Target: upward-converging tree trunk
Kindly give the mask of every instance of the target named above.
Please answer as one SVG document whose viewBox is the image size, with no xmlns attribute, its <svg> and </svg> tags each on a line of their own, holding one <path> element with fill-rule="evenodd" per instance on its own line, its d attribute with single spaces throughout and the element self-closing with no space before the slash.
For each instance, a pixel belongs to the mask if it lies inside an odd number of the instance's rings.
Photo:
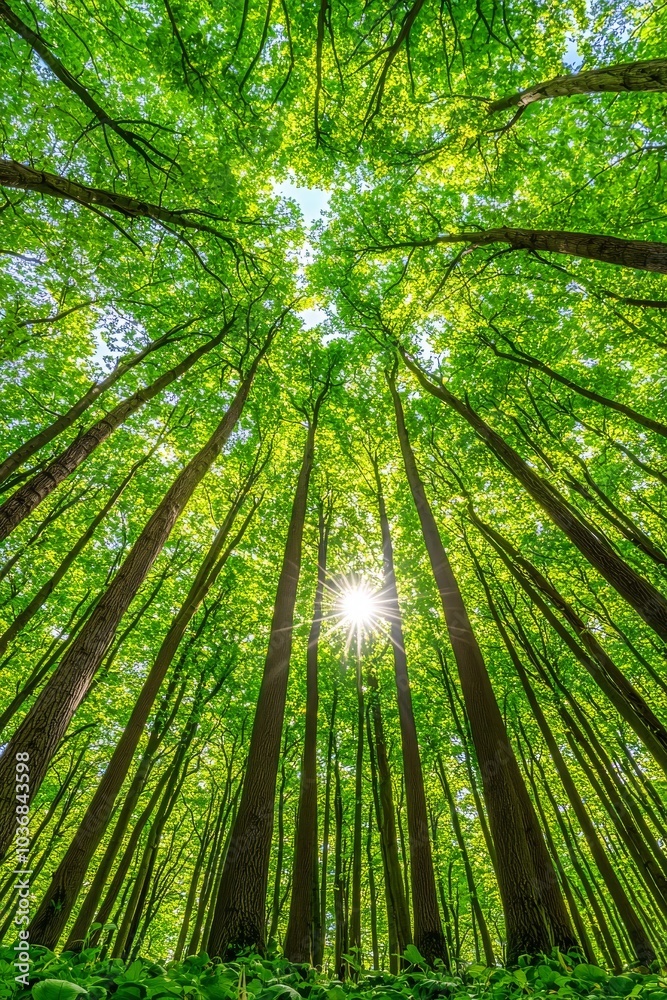
<svg viewBox="0 0 667 1000">
<path fill-rule="evenodd" d="M 176 335 L 179 331 L 192 324 L 193 320 L 187 323 L 174 327 L 139 351 L 120 359 L 109 374 L 97 382 L 93 383 L 84 395 L 79 398 L 65 413 L 59 416 L 49 425 L 25 442 L 0 463 L 0 484 L 18 467 L 34 454 L 68 428 L 96 401 L 101 394 L 113 385 L 124 375 L 151 354 L 167 343 L 176 339 Z"/>
<path fill-rule="evenodd" d="M 0 856 L 5 854 L 13 837 L 16 822 L 14 789 L 16 752 L 28 753 L 30 762 L 30 793 L 33 797 L 40 786 L 50 761 L 78 706 L 85 696 L 120 621 L 167 540 L 175 523 L 198 485 L 220 453 L 242 411 L 260 361 L 270 346 L 272 332 L 258 353 L 248 373 L 240 383 L 232 403 L 206 444 L 190 461 L 177 478 L 147 523 L 124 562 L 32 708 L 15 733 L 0 760 Z"/>
<path fill-rule="evenodd" d="M 76 901 L 93 855 L 104 833 L 118 794 L 124 781 L 160 687 L 189 624 L 217 578 L 230 553 L 244 532 L 250 515 L 223 552 L 237 514 L 254 479 L 254 468 L 250 479 L 234 502 L 218 531 L 182 606 L 163 641 L 127 724 L 89 806 L 68 849 L 58 867 L 30 927 L 31 941 L 54 950 Z M 71 945 L 81 944 L 71 939 Z"/>
<path fill-rule="evenodd" d="M 575 74 L 558 76 L 522 91 L 491 102 L 488 106 L 488 112 L 492 114 L 515 107 L 522 109 L 533 102 L 561 97 L 568 97 L 580 94 L 603 93 L 615 93 L 633 91 L 667 91 L 667 59 L 655 59 L 638 62 L 600 67 Z"/>
<path fill-rule="evenodd" d="M 377 678 L 371 671 L 369 675 L 370 698 L 369 703 L 368 738 L 374 787 L 374 803 L 379 830 L 385 880 L 385 896 L 389 929 L 390 961 L 390 970 L 395 973 L 399 971 L 400 959 L 407 945 L 412 941 L 409 913 L 399 858 L 396 819 L 391 776 L 380 703 Z M 377 790 L 374 784 L 377 777 Z"/>
<path fill-rule="evenodd" d="M 391 535 L 377 458 L 373 460 L 381 528 L 384 572 L 383 601 L 389 621 L 395 672 L 406 793 L 409 839 L 413 918 L 414 924 L 413 941 L 420 952 L 431 965 L 437 958 L 449 966 L 449 957 L 440 918 L 428 823 L 428 814 L 420 754 L 410 688 L 400 609 L 397 592 Z"/>
<path fill-rule="evenodd" d="M 316 910 L 319 906 L 316 860 L 317 830 L 317 755 L 318 671 L 318 651 L 322 620 L 322 606 L 326 576 L 326 564 L 329 526 L 320 502 L 317 580 L 312 621 L 308 640 L 306 671 L 306 715 L 299 804 L 295 841 L 290 912 L 284 946 L 285 955 L 290 961 L 299 963 L 314 962 L 315 943 L 313 930 L 316 920 Z"/>
<path fill-rule="evenodd" d="M 273 824 L 274 802 L 291 653 L 294 610 L 301 563 L 302 540 L 310 478 L 313 465 L 315 436 L 320 409 L 330 385 L 330 372 L 315 402 L 309 424 L 301 468 L 294 498 L 281 571 L 276 594 L 270 637 L 251 738 L 247 764 L 239 807 L 232 833 L 216 903 L 208 950 L 212 956 L 224 957 L 246 947 L 264 948 L 266 896 Z"/>
<path fill-rule="evenodd" d="M 523 953 L 549 952 L 554 945 L 566 951 L 575 941 L 552 863 L 496 701 L 483 657 L 470 623 L 465 605 L 446 553 L 415 462 L 405 424 L 402 406 L 393 375 L 387 375 L 394 404 L 399 439 L 408 481 L 420 520 L 425 543 L 440 596 L 451 643 L 457 664 L 472 736 L 482 776 L 484 795 L 496 856 L 496 873 L 505 915 L 508 959 L 512 963 Z"/>
<path fill-rule="evenodd" d="M 231 324 L 227 324 L 219 334 L 189 354 L 177 365 L 161 375 L 149 385 L 139 390 L 119 403 L 105 416 L 99 420 L 28 482 L 15 491 L 0 508 L 0 540 L 6 537 L 64 480 L 101 444 L 136 411 L 192 367 L 200 358 L 220 344 L 229 331 Z"/>
<path fill-rule="evenodd" d="M 648 581 L 633 570 L 608 544 L 600 535 L 594 533 L 574 512 L 554 486 L 539 476 L 501 436 L 490 427 L 468 403 L 461 400 L 443 385 L 434 383 L 408 354 L 401 348 L 401 353 L 408 367 L 427 391 L 444 402 L 465 419 L 505 467 L 509 470 L 564 534 L 570 539 L 610 585 L 631 605 L 644 620 L 663 640 L 667 641 L 667 599 Z"/>
</svg>

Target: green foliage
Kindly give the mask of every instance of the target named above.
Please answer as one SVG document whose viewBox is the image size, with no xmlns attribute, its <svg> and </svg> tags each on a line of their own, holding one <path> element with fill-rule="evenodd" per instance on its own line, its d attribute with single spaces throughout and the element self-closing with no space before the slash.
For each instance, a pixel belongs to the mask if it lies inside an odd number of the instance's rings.
<svg viewBox="0 0 667 1000">
<path fill-rule="evenodd" d="M 621 976 L 609 975 L 596 966 L 572 963 L 567 956 L 543 957 L 513 971 L 470 965 L 455 976 L 443 971 L 409 969 L 398 976 L 374 972 L 362 973 L 357 979 L 343 982 L 329 979 L 311 969 L 292 965 L 281 958 L 268 960 L 252 954 L 228 964 L 213 963 L 204 955 L 162 965 L 140 959 L 127 965 L 117 960 L 100 960 L 99 949 L 90 949 L 75 958 L 68 952 L 59 957 L 42 950 L 31 969 L 31 990 L 16 989 L 9 977 L 9 949 L 2 952 L 2 995 L 17 1000 L 72 1000 L 76 994 L 98 1000 L 109 998 L 132 1000 L 165 1000 L 174 997 L 202 1000 L 366 1000 L 388 998 L 395 1000 L 466 1000 L 516 1000 L 521 996 L 537 998 L 556 997 L 597 999 L 631 997 L 641 1000 L 666 1000 L 667 979 L 657 974 L 628 973 Z"/>
</svg>

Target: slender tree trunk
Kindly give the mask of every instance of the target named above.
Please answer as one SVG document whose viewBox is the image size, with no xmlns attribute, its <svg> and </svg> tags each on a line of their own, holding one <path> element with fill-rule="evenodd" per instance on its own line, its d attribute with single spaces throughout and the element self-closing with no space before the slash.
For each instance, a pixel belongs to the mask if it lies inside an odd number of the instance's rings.
<svg viewBox="0 0 667 1000">
<path fill-rule="evenodd" d="M 147 460 L 147 456 L 132 467 L 128 474 L 112 494 L 84 532 L 62 560 L 58 568 L 23 609 L 19 613 L 11 624 L 0 637 L 0 655 L 29 622 L 40 609 L 65 575 L 70 567 L 92 538 L 95 532 L 99 526 L 118 500 L 140 466 Z"/>
<path fill-rule="evenodd" d="M 230 534 L 234 520 L 250 486 L 247 482 L 234 502 L 217 533 L 182 606 L 165 637 L 143 686 L 126 727 L 75 835 L 56 871 L 31 925 L 31 940 L 53 950 L 66 924 L 79 893 L 92 858 L 105 832 L 117 797 L 124 782 L 156 697 L 188 626 L 217 578 L 229 555 L 240 539 L 248 523 L 249 517 L 221 555 L 221 551 Z M 77 941 L 70 936 L 68 946 L 77 947 Z"/>
<path fill-rule="evenodd" d="M 334 955 L 335 975 L 342 979 L 346 978 L 347 966 L 342 957 L 348 950 L 347 924 L 345 912 L 345 879 L 343 867 L 343 806 L 340 777 L 340 768 L 336 751 L 334 763 L 335 780 L 334 803 L 335 827 L 335 863 L 333 892 L 335 917 L 335 938 Z"/>
<path fill-rule="evenodd" d="M 274 803 L 292 642 L 294 610 L 301 563 L 302 540 L 309 484 L 313 464 L 315 436 L 320 408 L 330 384 L 329 376 L 315 404 L 309 425 L 304 453 L 293 503 L 284 556 L 276 594 L 269 644 L 253 727 L 242 794 L 216 904 L 209 947 L 212 956 L 223 958 L 245 947 L 264 948 L 266 896 L 273 824 Z"/>
<path fill-rule="evenodd" d="M 363 794 L 363 759 L 364 733 L 364 699 L 361 672 L 360 653 L 357 651 L 356 670 L 357 709 L 355 776 L 355 791 L 353 821 L 352 864 L 352 888 L 349 918 L 349 949 L 360 968 L 363 964 L 362 946 L 361 895 L 362 867 L 362 816 Z"/>
<path fill-rule="evenodd" d="M 316 875 L 317 815 L 317 732 L 318 694 L 318 650 L 322 619 L 322 606 L 326 576 L 328 525 L 325 521 L 323 503 L 319 504 L 319 535 L 316 589 L 312 619 L 307 649 L 306 678 L 306 712 L 304 746 L 301 775 L 299 807 L 295 843 L 290 911 L 283 952 L 289 960 L 296 963 L 315 962 L 313 932 L 316 916 L 312 908 L 317 896 L 317 883 L 312 884 Z"/>
<path fill-rule="evenodd" d="M 369 881 L 369 918 L 371 933 L 373 964 L 372 968 L 376 970 L 380 968 L 377 917 L 377 893 L 372 845 L 373 813 L 373 805 L 371 804 L 369 811 L 366 845 L 366 851 Z"/>
<path fill-rule="evenodd" d="M 409 837 L 412 902 L 414 925 L 414 943 L 429 964 L 440 958 L 449 967 L 449 957 L 441 923 L 429 833 L 427 808 L 423 774 L 411 694 L 396 581 L 392 543 L 386 507 L 377 459 L 373 461 L 381 528 L 384 571 L 383 600 L 389 620 L 394 663 L 405 781 Z"/>
<path fill-rule="evenodd" d="M 469 405 L 456 397 L 444 386 L 434 384 L 405 352 L 401 351 L 406 364 L 426 390 L 443 401 L 463 417 L 485 442 L 490 449 L 570 540 L 598 571 L 603 578 L 625 599 L 660 637 L 667 641 L 667 599 L 620 558 L 603 539 L 593 533 L 573 512 L 555 488 L 536 474 L 511 446 L 504 441 Z"/>
<path fill-rule="evenodd" d="M 622 717 L 645 744 L 663 770 L 667 774 L 667 730 L 640 694 L 627 679 L 570 604 L 528 559 L 524 557 L 496 530 L 484 522 L 471 510 L 471 519 L 493 546 L 513 576 L 517 580 L 533 603 L 609 698 Z M 581 640 L 581 647 L 554 616 L 539 594 L 544 594 L 559 611 Z M 533 589 L 519 567 L 524 570 L 539 592 Z"/>
<path fill-rule="evenodd" d="M 395 934 L 395 949 L 390 951 L 390 967 L 393 972 L 398 972 L 401 958 L 406 947 L 412 940 L 409 913 L 399 858 L 396 819 L 391 776 L 383 725 L 377 680 L 374 674 L 369 674 L 370 698 L 370 714 L 373 724 L 373 733 L 369 732 L 369 745 L 372 749 L 371 762 L 377 766 L 378 786 L 378 796 L 376 810 L 385 870 L 385 891 L 389 926 L 393 926 Z"/>
<path fill-rule="evenodd" d="M 482 337 L 483 342 L 489 345 L 498 357 L 509 360 L 517 364 L 542 372 L 550 378 L 587 399 L 620 413 L 639 425 L 644 427 L 663 437 L 667 437 L 667 425 L 661 422 L 645 416 L 633 408 L 615 399 L 605 396 L 587 388 L 562 375 L 545 363 L 520 348 L 501 333 L 500 335 L 511 348 L 513 353 L 503 351 L 492 341 L 486 336 Z M 667 68 L 667 59 L 664 64 Z"/>
<path fill-rule="evenodd" d="M 496 853 L 496 872 L 505 914 L 508 962 L 515 962 L 521 954 L 549 953 L 554 945 L 564 951 L 576 944 L 554 869 L 497 704 L 483 657 L 473 632 L 465 605 L 446 553 L 418 471 L 407 433 L 400 399 L 393 376 L 387 376 L 394 403 L 399 439 L 409 484 L 420 520 L 427 550 L 442 604 L 451 644 L 456 659 L 468 717 L 481 772 L 490 825 Z"/>
<path fill-rule="evenodd" d="M 522 684 L 532 712 L 539 727 L 595 862 L 603 878 L 627 931 L 640 963 L 648 966 L 655 958 L 655 952 L 647 934 L 625 892 L 603 846 L 598 837 L 593 823 L 580 796 L 549 725 L 536 697 L 522 663 L 499 616 L 487 586 L 487 598 L 493 616 Z"/>
<path fill-rule="evenodd" d="M 314 960 L 314 965 L 319 969 L 322 965 L 327 936 L 327 882 L 330 840 L 331 800 L 332 767 L 333 763 L 335 743 L 335 726 L 338 695 L 338 685 L 334 689 L 332 701 L 327 752 L 325 799 L 323 821 L 323 831 L 320 892 L 320 917 L 321 935 L 318 950 Z"/>
<path fill-rule="evenodd" d="M 119 360 L 109 374 L 99 381 L 92 384 L 85 394 L 81 397 L 63 414 L 59 416 L 49 425 L 25 442 L 5 459 L 0 465 L 0 483 L 4 482 L 10 474 L 34 454 L 68 428 L 97 400 L 99 396 L 144 359 L 171 340 L 178 331 L 191 324 L 194 320 L 189 323 L 174 327 L 139 351 Z"/>
<path fill-rule="evenodd" d="M 0 508 L 0 541 L 6 537 L 63 481 L 101 444 L 138 409 L 186 372 L 204 355 L 220 344 L 227 334 L 231 324 L 227 324 L 218 335 L 192 352 L 176 366 L 163 374 L 149 385 L 123 400 L 108 413 L 74 441 L 44 469 L 13 493 Z"/>
<path fill-rule="evenodd" d="M 455 803 L 440 753 L 437 758 L 438 768 L 438 774 L 447 800 L 455 836 L 460 849 L 465 871 L 472 911 L 480 933 L 485 962 L 488 967 L 495 966 L 495 959 L 492 942 L 487 923 L 482 910 L 475 882 L 469 855 Z"/>
<path fill-rule="evenodd" d="M 10 741 L 0 761 L 0 856 L 5 854 L 13 838 L 15 823 L 14 796 L 16 752 L 29 753 L 31 797 L 37 792 L 53 755 L 74 713 L 85 696 L 120 621 L 167 540 L 174 525 L 196 488 L 220 453 L 241 413 L 259 362 L 270 345 L 268 338 L 236 392 L 235 398 L 207 443 L 182 471 L 146 525 L 123 564 L 30 711 Z"/>
<path fill-rule="evenodd" d="M 283 870 L 283 862 L 285 838 L 284 833 L 285 823 L 284 819 L 285 807 L 285 789 L 287 778 L 286 756 L 287 752 L 287 734 L 286 732 L 283 744 L 282 760 L 280 768 L 280 782 L 278 790 L 278 807 L 277 812 L 278 828 L 276 864 L 271 909 L 271 918 L 268 935 L 270 940 L 276 940 L 281 912 L 281 905 Z"/>
<path fill-rule="evenodd" d="M 645 61 L 600 67 L 575 74 L 558 76 L 528 89 L 491 102 L 488 106 L 488 113 L 492 114 L 515 107 L 524 108 L 529 104 L 538 101 L 562 97 L 603 92 L 613 93 L 635 91 L 667 91 L 667 59 L 655 59 Z"/>
</svg>

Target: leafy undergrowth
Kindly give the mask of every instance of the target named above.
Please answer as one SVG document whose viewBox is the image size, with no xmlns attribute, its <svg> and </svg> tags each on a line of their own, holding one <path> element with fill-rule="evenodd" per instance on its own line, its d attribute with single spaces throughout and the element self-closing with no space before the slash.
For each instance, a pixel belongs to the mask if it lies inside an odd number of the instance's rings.
<svg viewBox="0 0 667 1000">
<path fill-rule="evenodd" d="M 611 975 L 598 968 L 561 955 L 525 963 L 513 970 L 472 965 L 456 975 L 411 965 L 399 977 L 380 972 L 359 972 L 357 980 L 335 981 L 304 967 L 291 965 L 282 958 L 267 960 L 254 955 L 225 964 L 210 961 L 206 956 L 191 957 L 179 963 L 160 964 L 143 958 L 128 964 L 118 959 L 100 960 L 98 949 L 88 949 L 78 955 L 66 953 L 59 956 L 40 948 L 34 948 L 28 988 L 16 983 L 15 954 L 10 948 L 0 949 L 0 996 L 20 1000 L 146 1000 L 302 1000 L 370 1000 L 375 997 L 390 1000 L 435 1000 L 439 998 L 468 998 L 472 1000 L 516 1000 L 523 997 L 605 998 L 628 997 L 644 1000 L 667 1000 L 667 977 L 659 973 L 645 974 L 630 971 L 620 975 Z"/>
</svg>

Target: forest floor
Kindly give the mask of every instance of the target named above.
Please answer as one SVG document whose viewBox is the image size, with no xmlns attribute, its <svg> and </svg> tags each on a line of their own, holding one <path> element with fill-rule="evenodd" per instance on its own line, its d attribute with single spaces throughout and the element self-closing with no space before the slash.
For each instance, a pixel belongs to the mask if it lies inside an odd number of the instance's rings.
<svg viewBox="0 0 667 1000">
<path fill-rule="evenodd" d="M 205 956 L 190 957 L 181 962 L 161 964 L 141 958 L 128 964 L 119 959 L 99 959 L 99 949 L 90 948 L 77 955 L 68 952 L 58 956 L 43 949 L 36 949 L 27 988 L 16 982 L 15 953 L 9 948 L 0 949 L 0 996 L 21 1000 L 95 1000 L 171 1000 L 176 997 L 191 1000 L 370 1000 L 375 997 L 390 1000 L 435 1000 L 440 997 L 479 1000 L 518 1000 L 522 997 L 567 997 L 600 1000 L 604 997 L 629 997 L 641 1000 L 667 1000 L 667 976 L 661 973 L 642 974 L 631 970 L 617 976 L 592 965 L 572 962 L 563 956 L 542 959 L 513 970 L 470 965 L 455 976 L 447 972 L 411 967 L 397 977 L 380 971 L 361 971 L 355 980 L 339 981 L 279 958 L 269 960 L 254 956 L 228 964 L 213 963 Z"/>
</svg>

